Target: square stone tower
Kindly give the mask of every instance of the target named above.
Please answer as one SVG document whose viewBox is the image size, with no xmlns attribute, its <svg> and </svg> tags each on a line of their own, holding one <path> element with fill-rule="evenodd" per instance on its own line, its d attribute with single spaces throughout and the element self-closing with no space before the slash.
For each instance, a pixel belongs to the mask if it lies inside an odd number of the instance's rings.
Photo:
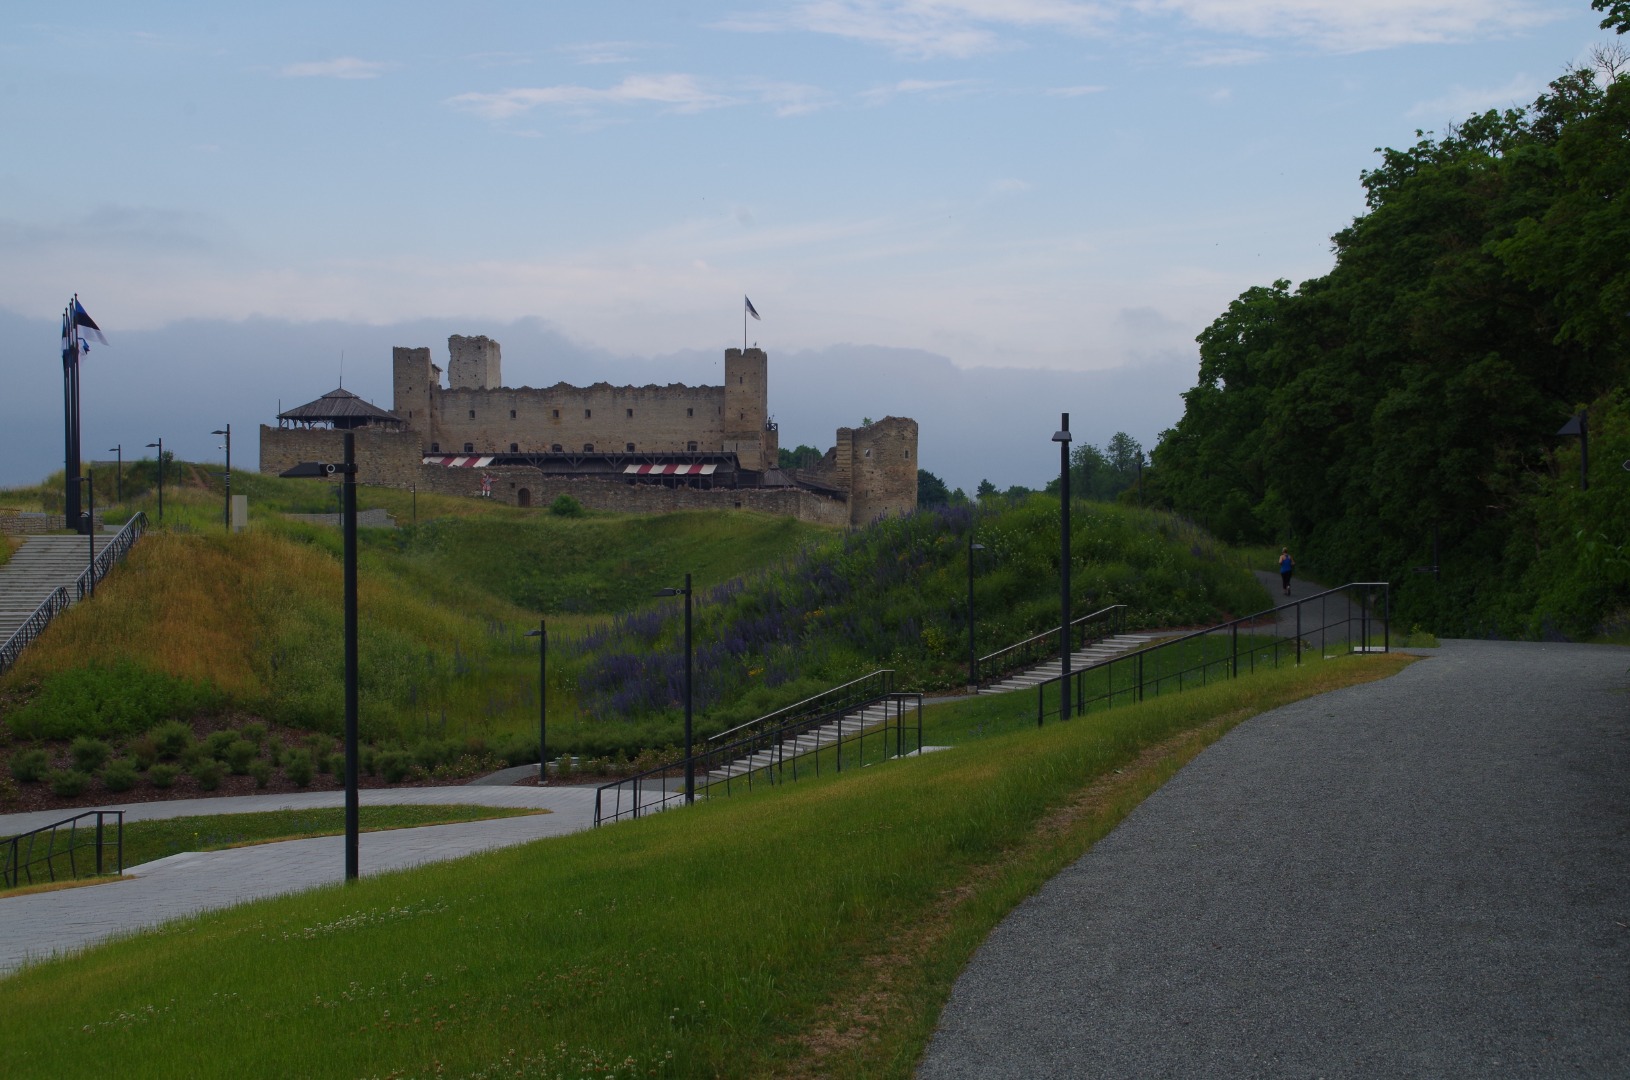
<svg viewBox="0 0 1630 1080">
<path fill-rule="evenodd" d="M 449 358 L 449 389 L 497 389 L 502 386 L 500 344 L 484 335 L 471 337 L 460 335 L 453 335 L 448 338 Z"/>
</svg>

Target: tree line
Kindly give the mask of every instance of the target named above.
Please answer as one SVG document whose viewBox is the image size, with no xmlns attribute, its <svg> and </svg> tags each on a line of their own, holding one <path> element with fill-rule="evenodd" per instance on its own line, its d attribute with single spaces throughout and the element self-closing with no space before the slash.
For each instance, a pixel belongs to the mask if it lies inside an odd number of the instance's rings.
<svg viewBox="0 0 1630 1080">
<path fill-rule="evenodd" d="M 1392 580 L 1398 616 L 1444 633 L 1564 637 L 1630 630 L 1630 473 L 1620 466 L 1630 455 L 1630 89 L 1623 46 L 1598 47 L 1594 66 L 1569 68 L 1529 108 L 1483 112 L 1438 135 L 1417 131 L 1413 147 L 1379 150 L 1380 164 L 1361 175 L 1367 210 L 1332 238 L 1336 259 L 1331 272 L 1293 288 L 1285 279 L 1247 290 L 1199 336 L 1200 373 L 1177 426 L 1161 434 L 1146 485 L 1148 498 L 1192 517 L 1229 542 L 1292 544 L 1302 562 L 1331 581 Z M 1580 439 L 1558 431 L 1583 413 L 1590 438 L 1588 489 L 1580 476 Z M 1630 25 L 1628 0 L 1596 0 L 1620 34 Z"/>
</svg>

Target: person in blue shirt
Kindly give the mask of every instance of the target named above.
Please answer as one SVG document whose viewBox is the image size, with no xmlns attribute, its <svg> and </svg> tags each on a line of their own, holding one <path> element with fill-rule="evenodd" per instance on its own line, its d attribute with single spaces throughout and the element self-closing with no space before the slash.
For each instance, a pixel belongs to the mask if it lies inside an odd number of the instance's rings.
<svg viewBox="0 0 1630 1080">
<path fill-rule="evenodd" d="M 1291 591 L 1290 584 L 1295 562 L 1286 548 L 1282 548 L 1279 558 L 1279 570 L 1282 579 L 1284 595 L 1290 596 Z"/>
</svg>

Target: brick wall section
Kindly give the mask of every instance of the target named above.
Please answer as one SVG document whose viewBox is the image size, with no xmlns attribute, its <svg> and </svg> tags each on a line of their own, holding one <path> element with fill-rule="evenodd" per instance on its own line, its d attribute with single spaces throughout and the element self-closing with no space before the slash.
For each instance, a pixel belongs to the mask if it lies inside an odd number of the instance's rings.
<svg viewBox="0 0 1630 1080">
<path fill-rule="evenodd" d="M 423 439 L 424 452 L 462 453 L 467 443 L 473 453 L 507 453 L 513 443 L 519 452 L 550 452 L 557 444 L 565 452 L 581 452 L 589 445 L 597 452 L 624 452 L 631 442 L 639 453 L 685 453 L 693 441 L 698 451 L 723 450 L 723 388 L 680 385 L 631 387 L 600 383 L 584 388 L 562 383 L 545 389 L 443 390 L 437 396 L 433 434 Z"/>
<path fill-rule="evenodd" d="M 450 387 L 468 389 L 493 389 L 503 386 L 501 374 L 501 352 L 499 343 L 485 336 L 452 335 L 449 339 L 449 364 L 448 379 Z"/>
<path fill-rule="evenodd" d="M 17 513 L 0 513 L 0 534 L 13 535 L 37 535 L 67 531 L 64 515 L 26 512 Z M 104 523 L 102 511 L 97 511 L 94 518 L 94 526 L 98 532 L 102 531 Z"/>
<path fill-rule="evenodd" d="M 418 482 L 423 470 L 417 432 L 363 427 L 354 432 L 359 483 L 405 488 Z M 344 459 L 344 431 L 329 429 L 284 429 L 261 425 L 259 472 L 275 476 L 301 461 L 324 461 L 340 464 Z"/>
</svg>

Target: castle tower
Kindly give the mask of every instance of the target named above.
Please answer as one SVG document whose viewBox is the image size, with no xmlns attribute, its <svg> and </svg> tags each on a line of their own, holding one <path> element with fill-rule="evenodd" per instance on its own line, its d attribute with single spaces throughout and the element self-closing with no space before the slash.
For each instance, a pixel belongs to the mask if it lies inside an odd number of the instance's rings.
<svg viewBox="0 0 1630 1080">
<path fill-rule="evenodd" d="M 500 344 L 484 335 L 471 337 L 453 334 L 448 340 L 450 364 L 448 374 L 450 389 L 497 389 L 502 386 Z"/>
<path fill-rule="evenodd" d="M 393 375 L 393 411 L 404 423 L 406 427 L 424 435 L 427 442 L 434 432 L 434 394 L 440 387 L 441 369 L 431 362 L 429 348 L 394 347 L 392 351 Z"/>
<path fill-rule="evenodd" d="M 757 347 L 744 350 L 726 349 L 724 399 L 722 423 L 724 450 L 736 452 L 741 468 L 750 471 L 762 471 L 776 464 L 775 433 L 768 428 L 767 393 L 767 353 Z"/>
</svg>

